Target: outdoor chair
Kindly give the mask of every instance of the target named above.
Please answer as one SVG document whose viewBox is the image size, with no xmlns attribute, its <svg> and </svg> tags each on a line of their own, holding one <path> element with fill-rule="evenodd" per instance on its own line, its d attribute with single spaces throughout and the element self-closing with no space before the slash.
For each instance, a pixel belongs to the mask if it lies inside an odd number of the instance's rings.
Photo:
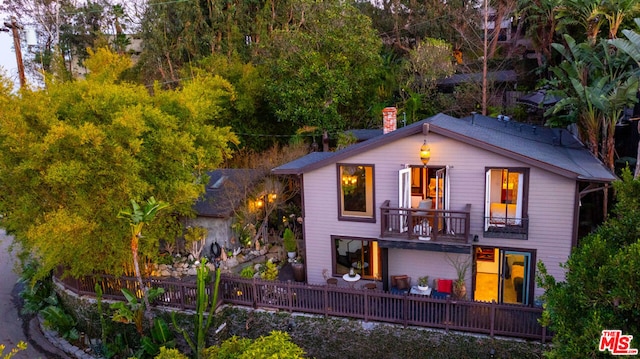
<svg viewBox="0 0 640 359">
<path fill-rule="evenodd" d="M 431 294 L 432 298 L 441 299 L 445 299 L 451 295 L 452 290 L 453 280 L 449 279 L 436 279 L 434 289 Z"/>
<path fill-rule="evenodd" d="M 391 276 L 391 285 L 390 292 L 393 294 L 404 294 L 408 293 L 411 287 L 411 280 L 409 276 L 405 275 L 397 275 L 395 276 Z"/>
<path fill-rule="evenodd" d="M 372 290 L 376 290 L 377 288 L 377 287 L 376 283 L 367 283 L 363 285 L 363 289 Z"/>
</svg>

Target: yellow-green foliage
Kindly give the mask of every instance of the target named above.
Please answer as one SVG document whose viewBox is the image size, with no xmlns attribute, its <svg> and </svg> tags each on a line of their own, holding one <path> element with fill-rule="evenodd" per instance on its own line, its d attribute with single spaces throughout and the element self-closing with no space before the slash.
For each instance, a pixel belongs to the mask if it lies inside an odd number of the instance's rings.
<svg viewBox="0 0 640 359">
<path fill-rule="evenodd" d="M 165 347 L 161 347 L 160 350 L 160 354 L 156 355 L 154 359 L 187 359 L 189 358 L 185 355 L 181 353 L 176 349 L 169 349 Z"/>
<path fill-rule="evenodd" d="M 261 337 L 254 340 L 244 338 L 232 337 L 223 342 L 220 346 L 209 347 L 203 351 L 203 358 L 210 359 L 229 359 L 236 358 L 240 359 L 283 358 L 304 358 L 305 353 L 303 349 L 291 341 L 289 334 L 285 332 L 276 331 L 272 331 L 270 335 Z"/>
<path fill-rule="evenodd" d="M 277 279 L 278 275 L 278 269 L 276 265 L 272 262 L 270 261 L 266 261 L 265 265 L 265 269 L 260 275 L 262 279 L 269 280 L 273 280 Z"/>
<path fill-rule="evenodd" d="M 197 241 L 205 240 L 208 233 L 208 231 L 206 228 L 200 227 L 188 227 L 185 234 L 184 235 L 184 239 L 188 242 L 186 243 L 191 243 Z"/>
<path fill-rule="evenodd" d="M 25 342 L 21 341 L 17 344 L 16 348 L 14 348 L 8 353 L 3 356 L 2 359 L 9 359 L 16 355 L 19 351 L 25 350 L 27 348 L 27 344 Z M 4 352 L 5 346 L 4 344 L 0 344 L 0 355 L 3 355 Z"/>
<path fill-rule="evenodd" d="M 228 127 L 219 127 L 227 113 L 226 108 L 234 97 L 233 89 L 224 79 L 203 74 L 183 85 L 186 90 L 166 90 L 156 87 L 151 90 L 143 86 L 119 81 L 119 74 L 128 67 L 128 61 L 106 50 L 97 50 L 86 63 L 91 72 L 87 78 L 69 82 L 50 80 L 45 89 L 32 90 L 26 89 L 17 96 L 0 82 L 0 194 L 0 211 L 3 215 L 2 226 L 12 231 L 21 248 L 36 255 L 41 261 L 39 278 L 62 264 L 74 276 L 104 271 L 121 275 L 126 264 L 131 262 L 130 237 L 128 225 L 116 217 L 120 209 L 129 207 L 130 199 L 139 201 L 153 195 L 160 201 L 171 203 L 171 210 L 161 214 L 147 229 L 140 241 L 140 258 L 156 256 L 159 238 L 176 238 L 182 232 L 176 218 L 192 214 L 192 204 L 204 190 L 202 175 L 218 167 L 232 152 L 230 145 L 238 143 L 237 138 Z"/>
</svg>

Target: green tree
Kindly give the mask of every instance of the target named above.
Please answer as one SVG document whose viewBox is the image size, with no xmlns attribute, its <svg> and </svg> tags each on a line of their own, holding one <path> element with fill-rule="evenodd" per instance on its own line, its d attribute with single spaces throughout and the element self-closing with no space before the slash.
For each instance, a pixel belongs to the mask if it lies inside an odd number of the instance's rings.
<svg viewBox="0 0 640 359">
<path fill-rule="evenodd" d="M 636 102 L 636 94 L 638 90 L 638 77 L 630 76 L 629 57 L 625 54 L 612 50 L 606 40 L 601 40 L 596 47 L 587 42 L 578 44 L 570 35 L 564 35 L 566 46 L 559 44 L 552 45 L 563 57 L 563 62 L 551 69 L 554 78 L 549 82 L 563 98 L 547 112 L 556 116 L 548 122 L 552 125 L 563 125 L 576 122 L 581 139 L 587 144 L 593 154 L 601 159 L 609 168 L 613 169 L 615 160 L 614 155 L 614 144 L 615 126 L 624 108 Z"/>
<path fill-rule="evenodd" d="M 624 29 L 622 32 L 626 39 L 618 38 L 609 40 L 609 43 L 615 46 L 619 49 L 627 54 L 636 62 L 637 66 L 636 70 L 640 69 L 640 33 L 637 32 L 631 29 Z M 640 144 L 638 148 L 636 165 L 634 173 L 634 178 L 638 178 L 640 175 Z M 640 19 L 636 18 L 635 23 L 637 28 L 640 29 Z M 640 131 L 640 121 L 638 124 Z M 640 72 L 635 75 L 640 75 Z"/>
<path fill-rule="evenodd" d="M 408 58 L 404 63 L 404 78 L 406 86 L 401 93 L 401 96 L 404 101 L 403 107 L 409 118 L 409 123 L 417 121 L 433 113 L 424 110 L 427 108 L 426 100 L 430 100 L 435 91 L 438 80 L 450 76 L 455 73 L 454 60 L 452 54 L 452 46 L 444 41 L 431 38 L 426 38 L 418 43 L 415 47 L 409 51 Z"/>
<path fill-rule="evenodd" d="M 552 49 L 551 44 L 553 43 L 556 30 L 556 12 L 561 0 L 519 0 L 519 11 L 522 16 L 522 25 L 525 29 L 525 37 L 531 40 L 533 49 L 536 51 L 538 65 L 541 66 L 546 62 L 542 59 L 550 60 L 552 56 Z"/>
<path fill-rule="evenodd" d="M 129 240 L 129 227 L 115 216 L 133 200 L 153 196 L 172 205 L 172 213 L 162 213 L 147 227 L 146 240 L 140 243 L 140 257 L 152 257 L 157 253 L 158 239 L 172 240 L 180 231 L 178 216 L 191 216 L 193 203 L 204 190 L 206 172 L 219 166 L 231 153 L 229 146 L 238 142 L 228 128 L 215 126 L 215 118 L 225 111 L 219 107 L 219 100 L 230 96 L 233 90 L 229 83 L 220 78 L 199 78 L 187 83 L 182 91 L 164 91 L 159 88 L 153 88 L 153 97 L 145 87 L 117 81 L 117 74 L 128 68 L 128 60 L 102 48 L 85 63 L 91 72 L 86 79 L 73 82 L 48 81 L 46 90 L 36 91 L 24 90 L 17 96 L 6 86 L 0 87 L 0 211 L 3 215 L 0 223 L 21 245 L 24 251 L 32 253 L 40 263 L 37 277 L 43 277 L 54 268 L 64 266 L 70 276 L 78 276 L 99 272 L 122 274 L 132 261 Z M 205 100 L 199 94 L 209 94 Z"/>
<path fill-rule="evenodd" d="M 351 5 L 335 0 L 320 2 L 302 0 L 296 2 L 291 14 L 292 17 L 288 28 L 274 31 L 268 40 L 263 41 L 261 71 L 267 79 L 266 85 L 268 100 L 278 120 L 296 128 L 306 125 L 316 126 L 322 130 L 340 130 L 349 126 L 355 126 L 366 110 L 377 85 L 378 71 L 381 65 L 380 49 L 381 41 L 372 29 L 370 20 Z"/>
<path fill-rule="evenodd" d="M 640 181 L 633 179 L 629 169 L 623 171 L 622 180 L 614 183 L 617 197 L 614 213 L 608 220 L 593 233 L 583 239 L 563 266 L 567 270 L 564 282 L 556 282 L 554 278 L 547 274 L 543 264 L 539 263 L 538 284 L 546 290 L 543 299 L 546 305 L 542 320 L 554 331 L 553 344 L 546 354 L 550 358 L 584 358 L 609 357 L 608 353 L 599 353 L 599 340 L 602 330 L 617 329 L 634 337 L 631 347 L 638 348 L 640 331 L 640 303 L 637 299 L 640 295 L 640 240 Z"/>
</svg>

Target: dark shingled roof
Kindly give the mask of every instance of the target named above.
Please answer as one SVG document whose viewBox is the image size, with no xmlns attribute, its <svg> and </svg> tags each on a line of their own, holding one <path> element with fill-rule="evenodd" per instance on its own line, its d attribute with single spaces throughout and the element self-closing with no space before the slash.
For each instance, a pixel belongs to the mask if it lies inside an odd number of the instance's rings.
<svg viewBox="0 0 640 359">
<path fill-rule="evenodd" d="M 454 139 L 528 164 L 535 167 L 539 167 L 566 177 L 578 180 L 609 182 L 616 179 L 615 175 L 597 159 L 567 130 L 535 126 L 478 115 L 460 119 L 443 114 L 438 115 L 409 125 L 387 134 L 375 137 L 369 140 L 355 144 L 337 152 L 314 153 L 271 170 L 275 174 L 301 174 L 400 139 L 409 136 L 422 133 L 424 123 L 429 123 L 430 132 Z"/>
<path fill-rule="evenodd" d="M 482 82 L 482 73 L 464 73 L 462 74 L 455 74 L 451 76 L 437 81 L 437 84 L 441 86 L 450 86 L 457 85 L 462 83 L 475 82 Z M 503 70 L 501 71 L 487 72 L 487 77 L 488 81 L 499 82 L 517 82 L 517 73 L 512 70 Z"/>
<path fill-rule="evenodd" d="M 345 131 L 354 135 L 358 142 L 368 140 L 375 137 L 379 136 L 383 134 L 383 130 L 381 129 L 354 129 L 352 130 Z"/>
<path fill-rule="evenodd" d="M 244 187 L 254 185 L 260 178 L 260 171 L 249 169 L 220 169 L 207 173 L 210 178 L 206 188 L 205 194 L 196 202 L 193 208 L 199 216 L 207 217 L 224 218 L 230 217 L 233 213 L 234 209 L 244 202 L 245 198 L 237 194 L 241 193 L 245 193 Z"/>
</svg>

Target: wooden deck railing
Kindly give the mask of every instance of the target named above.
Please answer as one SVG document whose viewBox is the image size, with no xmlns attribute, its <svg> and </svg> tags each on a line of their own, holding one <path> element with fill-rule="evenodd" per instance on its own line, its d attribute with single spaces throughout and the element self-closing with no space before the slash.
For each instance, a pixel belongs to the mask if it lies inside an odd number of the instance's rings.
<svg viewBox="0 0 640 359">
<path fill-rule="evenodd" d="M 469 243 L 470 223 L 470 214 L 471 204 L 467 204 L 463 210 L 444 210 L 413 208 L 398 208 L 389 206 L 390 201 L 386 200 L 380 208 L 381 214 L 381 237 L 388 237 L 403 238 L 408 240 L 427 239 L 431 241 L 465 243 Z"/>
<path fill-rule="evenodd" d="M 546 341 L 550 338 L 549 332 L 537 322 L 542 313 L 542 308 L 537 308 L 481 302 L 434 299 L 416 295 L 401 295 L 380 291 L 365 290 L 334 286 L 248 279 L 229 275 L 223 275 L 220 283 L 218 305 L 225 303 L 258 308 L 270 308 L 296 312 L 361 319 L 367 321 L 374 321 L 459 331 Z M 95 296 L 94 285 L 99 283 L 103 291 L 103 297 L 108 299 L 125 300 L 119 288 L 127 288 L 135 292 L 139 287 L 135 278 L 102 275 L 77 279 L 60 280 L 67 289 L 79 295 Z M 194 282 L 157 278 L 144 280 L 151 286 L 164 288 L 165 292 L 153 304 L 184 310 L 196 308 L 196 286 Z M 213 293 L 213 283 L 207 289 L 209 294 Z"/>
</svg>

